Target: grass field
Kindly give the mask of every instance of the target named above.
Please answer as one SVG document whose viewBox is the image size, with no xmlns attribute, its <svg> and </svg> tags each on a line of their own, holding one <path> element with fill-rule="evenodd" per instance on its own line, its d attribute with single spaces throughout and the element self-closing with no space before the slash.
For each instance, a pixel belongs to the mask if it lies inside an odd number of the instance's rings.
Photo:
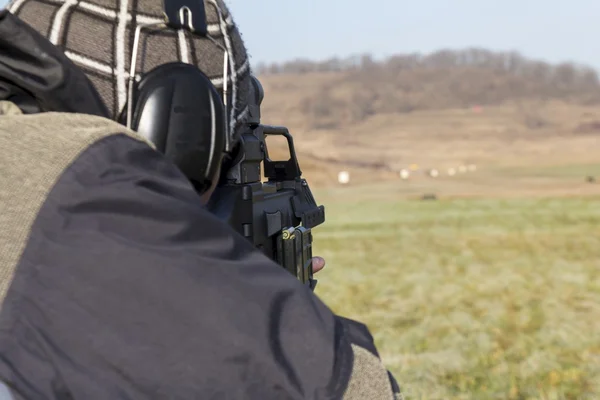
<svg viewBox="0 0 600 400">
<path fill-rule="evenodd" d="M 409 113 L 378 113 L 361 120 L 321 130 L 310 128 L 300 102 L 316 90 L 318 82 L 303 76 L 276 76 L 263 80 L 266 92 L 263 122 L 287 125 L 294 136 L 301 166 L 318 202 L 327 206 L 327 222 L 314 230 L 315 254 L 324 255 L 329 266 L 320 274 L 317 292 L 336 313 L 368 323 L 386 362 L 401 384 L 408 400 L 491 399 L 525 400 L 534 399 L 600 399 L 600 183 L 586 183 L 588 175 L 600 180 L 598 149 L 600 110 L 597 106 L 586 106 L 554 101 L 532 102 L 511 101 L 475 112 L 468 108 L 413 111 Z M 449 177 L 445 172 L 449 168 L 474 163 L 478 171 Z M 404 182 L 392 171 L 416 163 L 421 168 Z M 353 181 L 345 188 L 336 184 L 339 170 L 349 170 Z M 377 162 L 391 167 L 380 169 L 358 167 L 358 162 Z M 427 176 L 423 169 L 436 168 L 443 173 L 436 180 Z M 436 194 L 438 201 L 420 201 L 423 194 Z M 272 152 L 288 155 L 282 142 Z"/>
<path fill-rule="evenodd" d="M 599 197 L 544 199 L 462 199 L 434 201 L 405 200 L 387 185 L 379 190 L 358 188 L 315 189 L 316 200 L 327 207 L 327 223 L 315 229 L 315 253 L 327 258 L 328 266 L 319 276 L 318 294 L 339 314 L 365 322 L 370 327 L 386 364 L 400 381 L 407 399 L 600 399 L 600 216 Z"/>
</svg>

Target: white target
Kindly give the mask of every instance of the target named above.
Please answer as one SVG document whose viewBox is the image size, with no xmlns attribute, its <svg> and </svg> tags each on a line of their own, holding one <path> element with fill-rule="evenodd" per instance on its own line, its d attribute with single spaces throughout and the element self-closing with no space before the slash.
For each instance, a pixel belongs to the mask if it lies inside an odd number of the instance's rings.
<svg viewBox="0 0 600 400">
<path fill-rule="evenodd" d="M 350 180 L 350 175 L 348 171 L 340 171 L 338 174 L 338 182 L 341 184 L 348 184 Z"/>
<path fill-rule="evenodd" d="M 399 172 L 400 178 L 404 180 L 409 178 L 410 174 L 410 173 L 407 169 L 403 169 Z"/>
</svg>

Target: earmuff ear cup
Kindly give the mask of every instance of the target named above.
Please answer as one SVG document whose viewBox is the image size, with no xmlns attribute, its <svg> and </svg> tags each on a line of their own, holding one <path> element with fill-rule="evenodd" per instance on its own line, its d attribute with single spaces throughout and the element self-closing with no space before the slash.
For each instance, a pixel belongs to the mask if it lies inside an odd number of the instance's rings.
<svg viewBox="0 0 600 400">
<path fill-rule="evenodd" d="M 224 105 L 218 92 L 207 76 L 193 65 L 181 63 L 171 63 L 162 65 L 143 75 L 133 94 L 133 111 L 131 128 L 155 144 L 156 148 L 175 164 L 199 190 L 204 191 L 210 187 L 220 169 L 221 160 L 226 142 L 226 127 Z"/>
</svg>

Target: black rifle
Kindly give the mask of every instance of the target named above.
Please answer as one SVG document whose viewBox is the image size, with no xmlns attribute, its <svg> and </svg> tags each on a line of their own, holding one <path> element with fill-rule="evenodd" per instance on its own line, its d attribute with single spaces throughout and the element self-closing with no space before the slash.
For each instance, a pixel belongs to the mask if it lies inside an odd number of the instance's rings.
<svg viewBox="0 0 600 400">
<path fill-rule="evenodd" d="M 252 76 L 253 93 L 249 110 L 249 117 L 246 130 L 242 133 L 239 143 L 230 160 L 225 165 L 220 181 L 207 207 L 215 214 L 226 221 L 269 257 L 314 290 L 317 281 L 313 279 L 312 262 L 312 229 L 325 221 L 324 206 L 318 206 L 305 179 L 303 179 L 295 151 L 292 137 L 287 128 L 260 124 L 260 106 L 264 97 L 264 92 L 259 80 Z M 275 161 L 270 159 L 265 139 L 275 135 L 286 137 L 291 157 L 286 161 Z M 261 181 L 261 164 L 263 164 L 266 181 Z"/>
</svg>

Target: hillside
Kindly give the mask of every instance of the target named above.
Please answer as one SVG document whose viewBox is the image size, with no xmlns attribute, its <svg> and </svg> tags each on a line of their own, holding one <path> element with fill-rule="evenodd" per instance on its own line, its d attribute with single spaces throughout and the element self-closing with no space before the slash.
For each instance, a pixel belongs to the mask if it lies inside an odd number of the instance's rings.
<svg viewBox="0 0 600 400">
<path fill-rule="evenodd" d="M 265 99 L 263 103 L 263 122 L 288 126 L 294 135 L 304 173 L 313 185 L 326 186 L 336 183 L 337 172 L 341 169 L 352 170 L 353 182 L 397 179 L 397 170 L 415 162 L 424 168 L 445 168 L 465 163 L 476 163 L 493 168 L 507 166 L 564 165 L 575 163 L 597 163 L 595 151 L 600 130 L 600 84 L 596 72 L 588 67 L 571 64 L 552 65 L 511 53 L 497 53 L 476 49 L 459 51 L 442 51 L 428 55 L 399 55 L 377 62 L 366 56 L 345 60 L 329 60 L 321 62 L 296 61 L 279 65 L 259 66 L 255 69 L 265 89 Z"/>
<path fill-rule="evenodd" d="M 359 121 L 369 116 L 384 113 L 408 113 L 419 110 L 432 110 L 497 105 L 512 101 L 543 100 L 560 100 L 582 104 L 600 104 L 600 86 L 596 71 L 591 68 L 568 63 L 553 65 L 544 62 L 528 59 L 516 53 L 499 53 L 478 49 L 469 49 L 460 51 L 443 50 L 429 55 L 399 55 L 377 62 L 366 56 L 344 60 L 329 60 L 321 62 L 295 61 L 267 67 L 263 65 L 257 66 L 257 73 L 264 77 L 283 76 L 273 88 L 277 91 L 289 90 L 292 86 L 286 85 L 285 81 L 298 80 L 312 89 L 309 93 L 303 93 L 296 104 L 307 119 L 307 123 L 313 128 L 332 128 Z"/>
</svg>

